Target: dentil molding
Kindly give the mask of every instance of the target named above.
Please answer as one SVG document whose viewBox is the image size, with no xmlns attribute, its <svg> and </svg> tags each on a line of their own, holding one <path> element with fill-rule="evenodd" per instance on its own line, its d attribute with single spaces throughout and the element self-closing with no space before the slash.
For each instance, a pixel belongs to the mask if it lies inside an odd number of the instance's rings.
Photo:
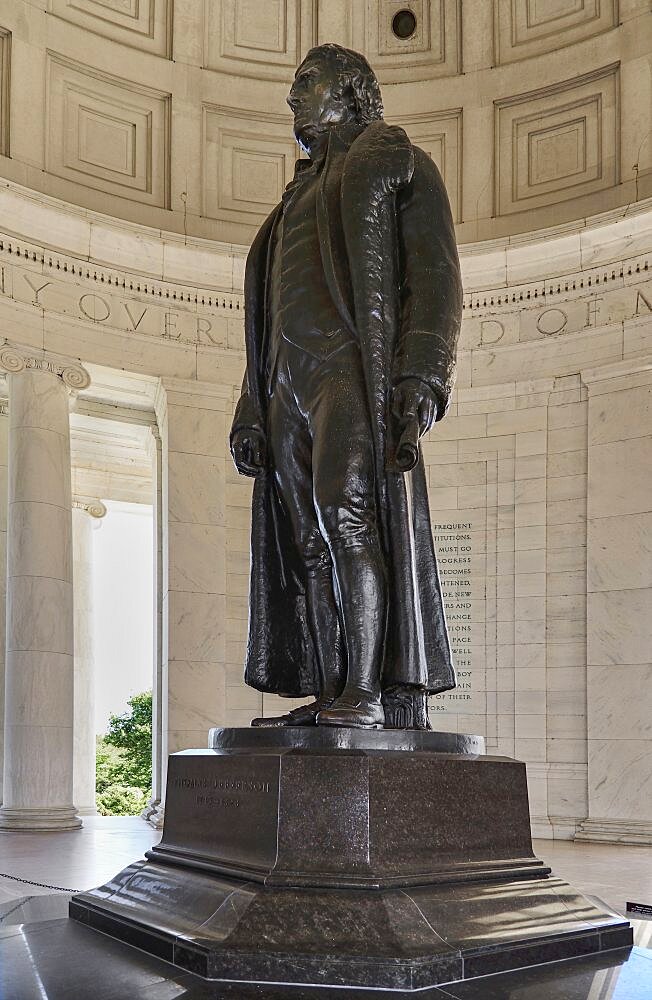
<svg viewBox="0 0 652 1000">
<path fill-rule="evenodd" d="M 71 275 L 90 282 L 158 298 L 205 305 L 230 312 L 241 308 L 245 258 L 249 247 L 194 237 L 184 237 L 86 210 L 6 180 L 0 190 L 0 253 L 27 262 L 37 279 L 34 263 L 62 276 Z M 509 286 L 511 292 L 541 289 L 543 280 L 549 295 L 575 279 L 579 272 L 637 258 L 652 250 L 652 197 L 628 206 L 568 223 L 511 237 L 464 244 L 459 247 L 466 293 L 496 290 L 496 295 Z"/>
</svg>

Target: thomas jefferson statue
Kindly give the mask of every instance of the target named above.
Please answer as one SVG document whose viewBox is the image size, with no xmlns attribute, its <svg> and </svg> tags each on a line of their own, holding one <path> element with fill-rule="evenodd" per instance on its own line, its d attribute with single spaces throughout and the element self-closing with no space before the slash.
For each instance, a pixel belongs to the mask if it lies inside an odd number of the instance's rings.
<svg viewBox="0 0 652 1000">
<path fill-rule="evenodd" d="M 255 238 L 247 260 L 245 294 L 247 370 L 229 441 L 238 472 L 255 478 L 252 515 L 252 555 L 249 634 L 245 681 L 259 691 L 315 700 L 275 719 L 255 719 L 252 725 L 428 728 L 425 696 L 456 686 L 430 525 L 425 476 L 418 440 L 445 414 L 452 388 L 461 311 L 460 272 L 449 202 L 439 171 L 426 153 L 412 145 L 403 129 L 384 122 L 379 84 L 365 58 L 333 43 L 312 49 L 298 69 L 287 100 L 293 112 L 295 137 L 308 158 L 297 161 L 295 176 Z"/>
</svg>

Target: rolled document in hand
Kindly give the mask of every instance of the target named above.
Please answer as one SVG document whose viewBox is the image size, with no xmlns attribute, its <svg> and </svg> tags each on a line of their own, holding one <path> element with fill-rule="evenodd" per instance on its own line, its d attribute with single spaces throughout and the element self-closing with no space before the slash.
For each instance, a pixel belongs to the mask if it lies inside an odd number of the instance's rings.
<svg viewBox="0 0 652 1000">
<path fill-rule="evenodd" d="M 398 471 L 407 472 L 411 470 L 416 466 L 418 459 L 419 424 L 416 417 L 411 416 L 400 422 L 400 433 L 395 454 L 395 464 Z"/>
</svg>

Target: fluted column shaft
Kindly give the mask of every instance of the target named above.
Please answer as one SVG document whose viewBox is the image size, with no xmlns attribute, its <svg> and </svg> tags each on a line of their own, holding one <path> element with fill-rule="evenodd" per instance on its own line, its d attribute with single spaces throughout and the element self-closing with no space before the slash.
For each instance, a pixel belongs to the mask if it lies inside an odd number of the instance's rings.
<svg viewBox="0 0 652 1000">
<path fill-rule="evenodd" d="M 9 370 L 8 517 L 4 799 L 0 815 L 0 829 L 52 830 L 71 829 L 82 825 L 73 804 L 73 654 L 74 632 L 72 573 L 72 530 L 69 413 L 69 384 L 84 386 L 89 380 L 83 369 L 57 364 L 44 357 L 31 358 L 5 349 L 0 352 L 0 365 Z"/>
<path fill-rule="evenodd" d="M 2 777 L 4 753 L 4 701 L 5 679 L 5 648 L 6 586 L 7 493 L 7 478 L 8 404 L 6 399 L 1 399 L 0 404 L 0 804 L 2 800 Z"/>
<path fill-rule="evenodd" d="M 95 668 L 93 629 L 93 530 L 98 528 L 107 511 L 103 502 L 74 498 L 72 514 L 73 536 L 74 614 L 74 705 L 73 728 L 74 732 L 73 773 L 73 800 L 80 815 L 96 814 Z"/>
</svg>

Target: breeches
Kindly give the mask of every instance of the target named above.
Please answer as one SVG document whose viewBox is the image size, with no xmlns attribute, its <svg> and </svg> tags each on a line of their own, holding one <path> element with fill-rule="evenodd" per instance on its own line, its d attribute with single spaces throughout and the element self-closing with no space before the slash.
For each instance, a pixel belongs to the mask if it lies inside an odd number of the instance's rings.
<svg viewBox="0 0 652 1000">
<path fill-rule="evenodd" d="M 308 573 L 330 564 L 332 554 L 340 547 L 355 547 L 377 541 L 374 459 L 369 413 L 359 348 L 355 342 L 346 343 L 325 360 L 318 360 L 284 339 L 279 352 L 274 387 L 269 409 L 268 439 L 277 490 L 282 506 L 290 521 L 295 542 Z"/>
</svg>

